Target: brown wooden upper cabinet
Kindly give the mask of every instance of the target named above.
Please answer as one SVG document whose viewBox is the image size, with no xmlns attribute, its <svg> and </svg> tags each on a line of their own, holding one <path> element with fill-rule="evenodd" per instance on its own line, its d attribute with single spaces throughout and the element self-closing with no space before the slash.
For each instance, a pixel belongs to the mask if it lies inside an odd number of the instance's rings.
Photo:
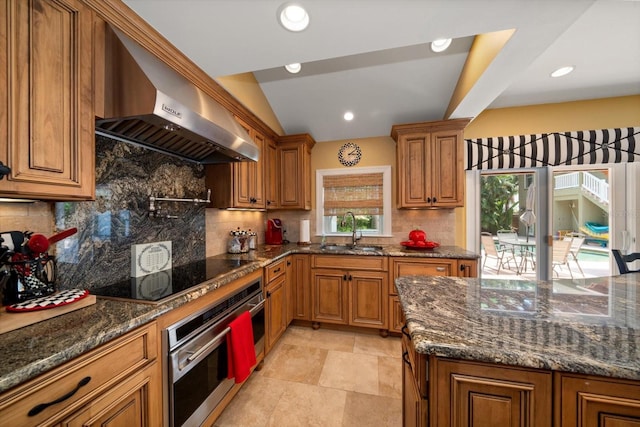
<svg viewBox="0 0 640 427">
<path fill-rule="evenodd" d="M 278 189 L 278 195 L 279 199 L 278 208 L 283 209 L 292 209 L 311 210 L 311 150 L 315 144 L 315 140 L 308 134 L 297 134 L 279 137 L 277 144 L 277 167 L 279 171 L 278 180 L 279 184 Z"/>
<path fill-rule="evenodd" d="M 266 209 L 265 188 L 265 136 L 250 126 L 240 118 L 236 118 L 240 125 L 244 128 L 260 150 L 260 159 L 256 162 L 241 162 L 206 165 L 206 188 L 212 188 L 212 198 L 210 207 L 223 208 L 237 208 Z"/>
<path fill-rule="evenodd" d="M 396 125 L 392 127 L 391 135 L 397 144 L 397 208 L 451 208 L 464 206 L 464 196 L 463 131 L 470 119 L 456 119 L 450 120 Z"/>
<path fill-rule="evenodd" d="M 266 209 L 279 209 L 279 183 L 278 156 L 276 142 L 268 138 L 265 143 L 265 173 Z"/>
<path fill-rule="evenodd" d="M 0 26 L 0 39 L 5 43 L 0 55 L 0 110 L 5 113 L 0 115 L 0 161 L 11 169 L 11 174 L 0 182 L 0 196 L 56 200 L 91 199 L 95 198 L 95 151 L 93 93 L 93 11 L 78 0 L 8 0 L 1 3 Z"/>
</svg>

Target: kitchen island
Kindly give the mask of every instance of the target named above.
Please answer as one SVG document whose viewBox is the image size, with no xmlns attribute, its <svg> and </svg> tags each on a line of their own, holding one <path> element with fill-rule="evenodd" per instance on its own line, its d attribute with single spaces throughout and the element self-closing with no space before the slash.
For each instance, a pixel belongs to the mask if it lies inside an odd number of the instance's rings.
<svg viewBox="0 0 640 427">
<path fill-rule="evenodd" d="M 395 282 L 406 321 L 404 341 L 404 373 L 405 425 L 454 425 L 463 418 L 469 420 L 491 413 L 496 423 L 488 425 L 508 425 L 502 416 L 519 417 L 522 422 L 510 425 L 584 425 L 600 417 L 616 417 L 625 426 L 640 422 L 640 274 L 628 274 L 615 277 L 550 281 L 528 281 L 419 276 L 399 277 Z"/>
</svg>

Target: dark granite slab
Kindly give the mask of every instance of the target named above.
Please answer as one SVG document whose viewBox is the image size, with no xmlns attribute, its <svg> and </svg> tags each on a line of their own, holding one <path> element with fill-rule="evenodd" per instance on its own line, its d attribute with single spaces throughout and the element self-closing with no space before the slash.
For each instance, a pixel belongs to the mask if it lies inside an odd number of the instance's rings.
<svg viewBox="0 0 640 427">
<path fill-rule="evenodd" d="M 405 256 L 462 258 L 475 259 L 478 255 L 455 247 L 445 247 L 430 251 L 405 251 L 398 245 L 385 245 L 381 251 L 343 250 L 324 250 L 318 245 L 301 246 L 291 244 L 280 246 L 259 245 L 257 249 L 244 254 L 222 254 L 208 258 L 203 262 L 220 259 L 236 261 L 238 265 L 225 272 L 220 272 L 211 278 L 201 276 L 200 263 L 191 263 L 197 271 L 192 272 L 194 277 L 203 277 L 202 282 L 169 298 L 163 298 L 155 304 L 127 302 L 99 297 L 96 304 L 46 321 L 0 335 L 0 356 L 4 362 L 0 364 L 0 392 L 33 378 L 90 350 L 157 318 L 166 313 L 288 255 L 292 253 L 381 256 Z"/>
<path fill-rule="evenodd" d="M 551 282 L 416 276 L 396 278 L 396 285 L 413 344 L 418 352 L 444 357 L 631 379 L 640 379 L 640 274 L 629 274 L 615 277 L 567 280 L 555 280 Z"/>
</svg>

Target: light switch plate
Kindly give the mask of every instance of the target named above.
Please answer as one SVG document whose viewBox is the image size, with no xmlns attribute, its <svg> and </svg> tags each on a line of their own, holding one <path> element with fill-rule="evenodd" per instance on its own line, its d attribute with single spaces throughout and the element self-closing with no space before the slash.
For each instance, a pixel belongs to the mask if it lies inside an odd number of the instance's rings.
<svg viewBox="0 0 640 427">
<path fill-rule="evenodd" d="M 159 242 L 143 244 L 132 245 L 131 250 L 131 277 L 138 277 L 172 268 L 172 241 Z"/>
</svg>

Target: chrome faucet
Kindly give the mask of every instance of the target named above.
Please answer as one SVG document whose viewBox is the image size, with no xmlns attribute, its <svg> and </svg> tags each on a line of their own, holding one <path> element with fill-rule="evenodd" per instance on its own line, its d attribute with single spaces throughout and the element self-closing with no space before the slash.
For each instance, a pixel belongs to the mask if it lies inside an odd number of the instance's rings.
<svg viewBox="0 0 640 427">
<path fill-rule="evenodd" d="M 349 211 L 345 213 L 341 222 L 341 225 L 345 225 L 347 216 L 350 216 L 352 220 L 352 246 L 356 246 L 357 245 L 357 241 L 361 239 L 362 238 L 362 234 L 361 232 L 360 237 L 357 237 L 357 225 L 355 216 L 353 212 Z"/>
</svg>

